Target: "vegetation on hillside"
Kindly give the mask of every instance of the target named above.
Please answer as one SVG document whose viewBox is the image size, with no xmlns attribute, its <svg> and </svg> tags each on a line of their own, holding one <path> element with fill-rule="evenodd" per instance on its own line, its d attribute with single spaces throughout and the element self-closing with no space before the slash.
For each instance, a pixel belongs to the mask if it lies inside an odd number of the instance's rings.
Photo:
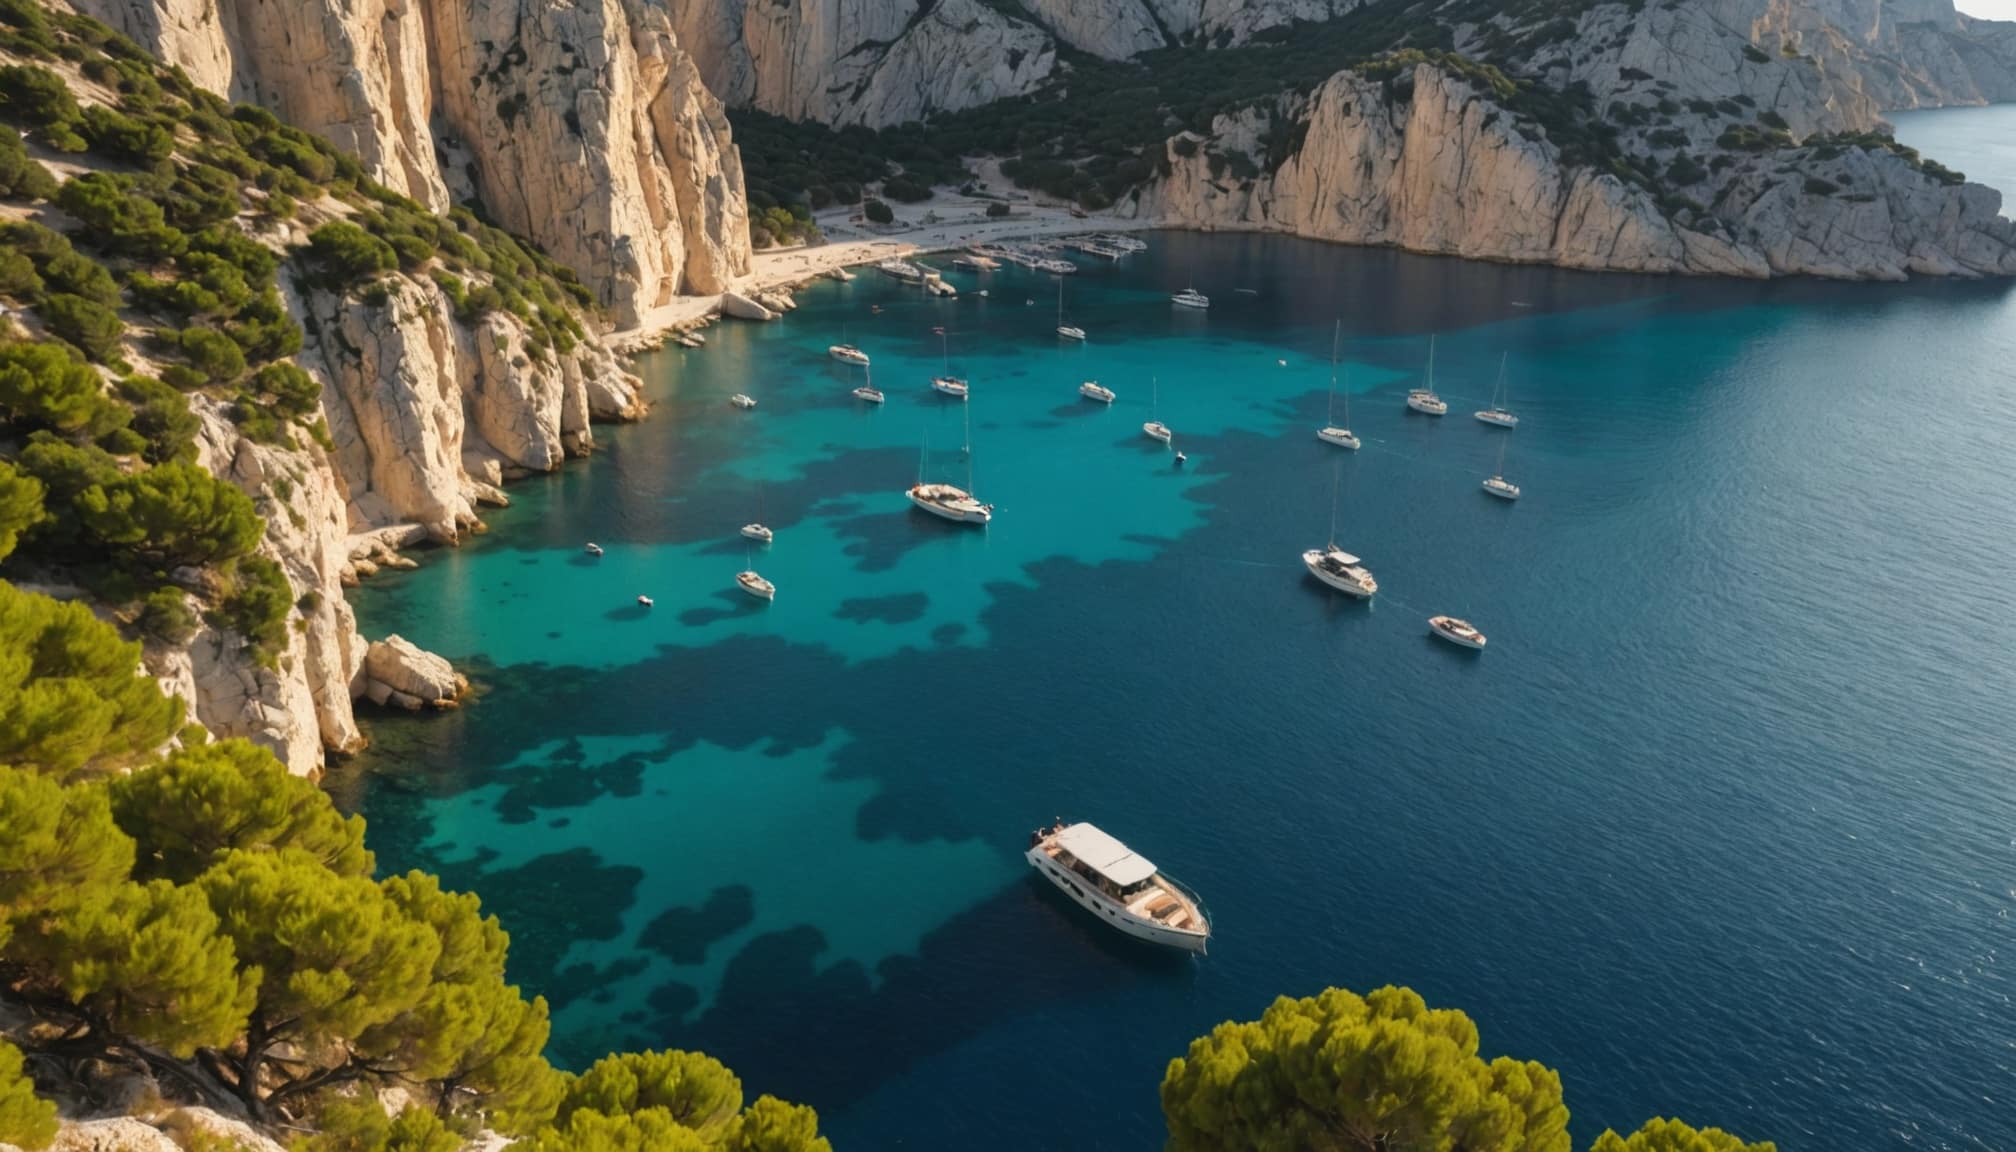
<svg viewBox="0 0 2016 1152">
<path fill-rule="evenodd" d="M 830 1152 L 811 1110 L 763 1097 L 745 1106 L 740 1081 L 711 1058 L 679 1051 L 613 1055 L 577 1077 L 554 1070 L 542 1055 L 549 1031 L 547 1004 L 507 982 L 508 935 L 473 895 L 445 891 L 437 878 L 417 871 L 377 879 L 361 818 L 341 816 L 319 787 L 290 775 L 269 751 L 243 741 L 205 742 L 199 729 L 182 730 L 183 746 L 163 756 L 155 752 L 181 725 L 181 708 L 138 670 L 138 649 L 80 605 L 62 604 L 0 582 L 0 651 L 22 656 L 0 661 L 0 994 L 48 1023 L 34 1047 L 67 1060 L 91 1057 L 146 1069 L 199 1100 L 233 1096 L 259 1120 L 327 1118 L 311 1149 L 451 1149 L 477 1123 L 524 1138 L 527 1151 L 660 1148 L 704 1152 Z M 32 1148 L 48 1139 L 50 1111 L 28 1090 L 14 1048 L 0 1043 L 0 1139 Z M 432 1111 L 388 1120 L 369 1093 L 391 1085 L 416 1090 Z"/>
<path fill-rule="evenodd" d="M 1479 1029 L 1461 1010 L 1429 1008 L 1415 991 L 1389 986 L 1361 996 L 1333 987 L 1314 997 L 1276 1000 L 1257 1022 L 1223 1022 L 1169 1064 L 1160 1090 L 1169 1135 L 1166 1152 L 1280 1152 L 1321 1149 L 1408 1152 L 1570 1152 L 1569 1117 L 1558 1073 L 1536 1062 L 1479 1056 Z M 1776 1152 L 1772 1143 L 1747 1143 L 1716 1129 L 1696 1130 L 1681 1122 L 1660 1119 L 1623 1138 L 1606 1129 L 1591 1152 Z"/>
</svg>

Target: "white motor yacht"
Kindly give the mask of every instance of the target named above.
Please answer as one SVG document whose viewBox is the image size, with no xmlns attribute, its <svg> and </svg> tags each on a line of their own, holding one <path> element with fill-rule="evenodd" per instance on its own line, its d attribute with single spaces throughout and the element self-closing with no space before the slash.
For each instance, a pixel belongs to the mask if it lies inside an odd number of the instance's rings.
<svg viewBox="0 0 2016 1152">
<path fill-rule="evenodd" d="M 1210 308 L 1209 297 L 1192 288 L 1187 288 L 1171 296 L 1173 305 L 1201 310 Z"/>
<path fill-rule="evenodd" d="M 1112 404 L 1116 398 L 1116 393 L 1095 381 L 1085 381 L 1079 386 L 1078 393 L 1083 397 L 1105 404 Z"/>
<path fill-rule="evenodd" d="M 1429 347 L 1427 370 L 1423 386 L 1409 391 L 1406 404 L 1410 410 L 1432 416 L 1442 416 L 1448 413 L 1448 405 L 1434 392 L 1433 381 L 1435 338 L 1431 335 Z"/>
<path fill-rule="evenodd" d="M 1509 397 L 1506 385 L 1506 354 L 1501 354 L 1501 367 L 1489 408 L 1475 412 L 1475 419 L 1494 426 L 1510 429 L 1518 425 L 1518 417 L 1504 406 L 1505 402 Z"/>
<path fill-rule="evenodd" d="M 737 393 L 731 397 L 730 402 L 739 409 L 752 409 L 757 406 L 757 402 L 751 397 L 745 394 Z"/>
<path fill-rule="evenodd" d="M 753 597 L 766 601 L 773 600 L 776 592 L 774 584 L 753 570 L 747 570 L 737 574 L 736 581 L 740 589 Z"/>
<path fill-rule="evenodd" d="M 941 518 L 957 522 L 985 524 L 991 520 L 993 505 L 978 502 L 967 490 L 949 484 L 920 482 L 909 489 L 907 495 L 911 502 L 919 508 Z"/>
<path fill-rule="evenodd" d="M 917 265 L 900 259 L 889 259 L 878 263 L 876 267 L 878 271 L 893 278 L 909 283 L 919 283 L 924 279 L 925 271 Z"/>
<path fill-rule="evenodd" d="M 1428 622 L 1433 634 L 1461 647 L 1480 650 L 1486 646 L 1486 636 L 1467 621 L 1446 615 L 1438 615 L 1430 618 Z"/>
<path fill-rule="evenodd" d="M 854 345 L 842 343 L 829 347 L 829 355 L 834 359 L 846 363 L 866 367 L 870 365 L 870 357 Z"/>
<path fill-rule="evenodd" d="M 1115 838 L 1089 823 L 1064 823 L 1032 833 L 1025 858 L 1036 871 L 1069 898 L 1112 927 L 1138 939 L 1199 954 L 1206 953 L 1211 928 L 1201 899 Z"/>
<path fill-rule="evenodd" d="M 1327 548 L 1306 550 L 1302 555 L 1305 568 L 1317 579 L 1329 587 L 1357 598 L 1368 598 L 1377 592 L 1379 585 L 1357 556 L 1341 551 L 1333 545 Z"/>
<path fill-rule="evenodd" d="M 745 538 L 767 544 L 772 542 L 774 538 L 774 531 L 761 523 L 752 523 L 741 527 L 740 534 Z"/>
<path fill-rule="evenodd" d="M 1521 489 L 1516 485 L 1506 480 L 1500 475 L 1495 475 L 1486 479 L 1482 483 L 1482 487 L 1485 492 L 1495 497 L 1510 501 L 1516 501 L 1521 496 Z"/>
</svg>

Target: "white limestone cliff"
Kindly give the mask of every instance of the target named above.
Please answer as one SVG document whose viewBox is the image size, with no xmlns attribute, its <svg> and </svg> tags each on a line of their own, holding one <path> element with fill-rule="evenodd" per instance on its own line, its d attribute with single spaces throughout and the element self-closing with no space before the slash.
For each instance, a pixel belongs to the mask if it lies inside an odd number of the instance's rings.
<svg viewBox="0 0 2016 1152">
<path fill-rule="evenodd" d="M 110 23 L 221 94 L 265 104 L 294 125 L 326 136 L 358 158 L 370 176 L 438 211 L 448 207 L 451 189 L 477 196 L 501 224 L 536 241 L 578 273 L 622 327 L 679 293 L 711 294 L 748 269 L 750 257 L 740 161 L 724 114 L 675 38 L 665 8 L 649 0 L 299 0 L 77 0 L 79 8 Z"/>
<path fill-rule="evenodd" d="M 1055 45 L 1043 29 L 982 0 L 671 0 L 678 39 L 692 53 L 707 88 L 731 105 L 746 105 L 789 118 L 878 127 L 918 119 L 930 112 L 958 110 L 1029 92 L 1050 75 L 1055 63 Z"/>
<path fill-rule="evenodd" d="M 1416 251 L 1581 268 L 1753 276 L 1806 274 L 1841 278 L 1897 279 L 1911 272 L 1957 275 L 2016 274 L 2016 225 L 1998 215 L 2000 194 L 1977 185 L 1950 188 L 1884 149 L 1802 150 L 1788 175 L 1778 159 L 1747 157 L 1716 178 L 1715 210 L 1688 208 L 1672 213 L 1644 188 L 1591 168 L 1566 166 L 1544 131 L 1514 115 L 1463 78 L 1426 64 L 1411 69 L 1411 89 L 1340 72 L 1303 104 L 1291 104 L 1273 114 L 1307 124 L 1300 147 L 1273 172 L 1239 178 L 1233 156 L 1257 163 L 1269 115 L 1257 111 L 1219 118 L 1210 137 L 1169 144 L 1170 176 L 1149 188 L 1133 210 L 1183 226 L 1269 229 L 1342 242 L 1393 245 Z"/>
</svg>

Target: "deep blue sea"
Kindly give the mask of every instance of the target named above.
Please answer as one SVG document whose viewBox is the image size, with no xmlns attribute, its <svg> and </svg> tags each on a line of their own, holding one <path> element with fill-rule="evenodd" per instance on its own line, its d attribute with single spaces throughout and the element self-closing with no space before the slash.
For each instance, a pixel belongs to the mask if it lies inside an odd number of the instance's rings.
<svg viewBox="0 0 2016 1152">
<path fill-rule="evenodd" d="M 375 750 L 334 781 L 389 870 L 424 865 L 480 892 L 512 932 L 514 975 L 556 1003 L 556 1055 L 577 1066 L 616 1046 L 704 1047 L 760 1091 L 815 1104 L 839 1149 L 1156 1150 L 1163 1065 L 1218 1021 L 1256 1016 L 1275 995 L 1403 983 L 1476 1017 L 1487 1047 L 1561 1069 L 1577 1143 L 1669 1113 L 1799 1151 L 2016 1148 L 2016 614 L 2016 299 L 2008 283 L 1768 284 L 1609 276 L 1494 266 L 1266 237 L 1155 234 L 1149 252 L 1069 279 L 1064 308 L 1090 342 L 1056 340 L 1056 281 L 1020 271 L 954 276 L 959 300 L 932 301 L 875 275 L 810 289 L 782 323 L 714 327 L 707 348 L 645 357 L 653 418 L 609 430 L 595 459 L 517 486 L 485 538 L 374 580 L 356 598 L 368 634 L 400 633 L 468 668 L 482 695 L 456 715 L 374 722 Z M 1205 895 L 1218 933 L 1207 959 L 1143 951 L 1042 889 L 1019 860 L 1028 828 L 1055 815 L 1096 820 Z M 1382 586 L 1371 604 L 1348 602 L 1304 578 L 1298 553 L 1328 539 L 1335 485 L 1339 544 L 1363 556 Z M 919 471 L 964 483 L 969 468 L 996 521 L 966 530 L 912 513 L 902 495 Z M 1966 125 L 2016 125 L 1998 110 L 1903 117 L 1906 139 L 1946 134 L 1931 153 L 1982 178 Z M 1356 455 L 1318 443 L 1337 319 Z M 825 346 L 846 338 L 870 352 L 886 406 L 864 407 Z M 1434 334 L 1446 420 L 1403 411 Z M 1425 617 L 1463 614 L 1491 637 L 1481 654 L 1431 640 Z M 1516 432 L 1478 423 L 1504 356 Z M 967 408 L 928 390 L 942 353 L 973 385 Z M 1175 429 L 1186 467 L 1138 431 L 1152 410 Z M 731 583 L 750 560 L 780 591 L 760 606 Z M 1171 309 L 1166 294 L 1193 282 L 1214 299 L 1206 315 Z M 761 516 L 777 541 L 750 551 L 736 528 Z M 1517 505 L 1481 492 L 1501 456 Z M 1111 410 L 1076 397 L 1085 378 L 1120 392 Z"/>
</svg>

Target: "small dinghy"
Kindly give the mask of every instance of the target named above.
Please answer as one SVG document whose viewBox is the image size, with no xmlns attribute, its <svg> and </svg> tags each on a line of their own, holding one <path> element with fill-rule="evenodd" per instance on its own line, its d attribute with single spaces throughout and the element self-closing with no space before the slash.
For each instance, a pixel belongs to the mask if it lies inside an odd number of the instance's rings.
<svg viewBox="0 0 2016 1152">
<path fill-rule="evenodd" d="M 594 542 L 590 542 L 585 545 L 584 551 L 589 555 L 599 557 L 604 555 L 604 549 Z"/>
<path fill-rule="evenodd" d="M 730 398 L 730 403 L 739 409 L 747 410 L 755 408 L 757 403 L 753 398 L 745 394 L 738 393 Z"/>
<path fill-rule="evenodd" d="M 1449 642 L 1468 649 L 1481 650 L 1486 646 L 1486 637 L 1470 623 L 1461 619 L 1444 615 L 1430 617 L 1428 622 L 1433 634 Z"/>
<path fill-rule="evenodd" d="M 647 608 L 653 606 L 654 602 L 652 598 L 646 595 L 640 595 L 635 598 L 638 604 Z"/>
</svg>

